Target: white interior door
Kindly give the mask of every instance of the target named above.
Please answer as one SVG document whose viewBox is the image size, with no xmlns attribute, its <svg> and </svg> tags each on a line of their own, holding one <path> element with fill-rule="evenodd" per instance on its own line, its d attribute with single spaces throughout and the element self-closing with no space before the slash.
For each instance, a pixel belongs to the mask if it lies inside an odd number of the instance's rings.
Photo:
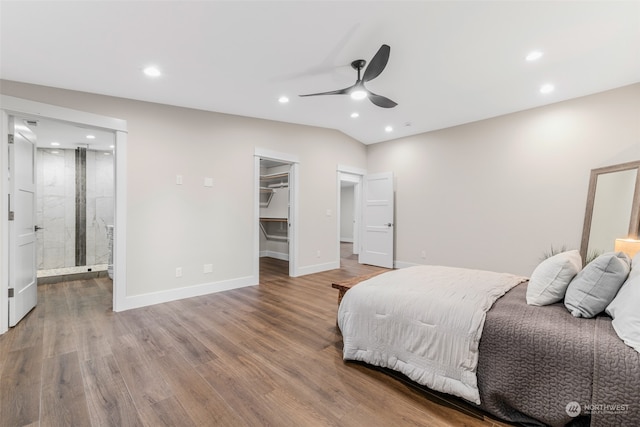
<svg viewBox="0 0 640 427">
<path fill-rule="evenodd" d="M 393 175 L 392 171 L 364 176 L 363 209 L 362 216 L 363 220 L 361 240 L 362 244 L 359 259 L 359 263 L 374 265 L 387 268 L 393 268 L 394 250 L 394 206 Z"/>
<path fill-rule="evenodd" d="M 10 210 L 13 220 L 10 216 L 9 279 L 9 326 L 14 326 L 37 304 L 37 288 L 36 233 L 35 229 L 36 207 L 35 191 L 36 187 L 36 170 L 35 166 L 36 140 L 35 135 L 27 126 L 16 123 L 11 119 L 10 126 L 13 130 L 13 144 L 10 144 Z"/>
</svg>

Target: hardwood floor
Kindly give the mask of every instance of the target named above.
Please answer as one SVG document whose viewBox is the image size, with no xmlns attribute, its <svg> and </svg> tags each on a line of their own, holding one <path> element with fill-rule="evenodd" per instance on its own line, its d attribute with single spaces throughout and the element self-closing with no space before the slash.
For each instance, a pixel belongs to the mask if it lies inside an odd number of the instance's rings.
<svg viewBox="0 0 640 427">
<path fill-rule="evenodd" d="M 505 425 L 476 418 L 446 406 L 387 374 L 360 364 L 343 362 L 341 355 L 342 340 L 335 323 L 337 291 L 331 288 L 331 282 L 375 271 L 375 267 L 358 265 L 352 256 L 346 256 L 340 269 L 297 278 L 287 277 L 287 262 L 270 259 L 262 263 L 260 285 L 118 313 L 111 312 L 111 282 L 107 277 L 38 286 L 39 304 L 19 325 L 0 337 L 0 426 L 310 426 L 482 426 Z"/>
</svg>

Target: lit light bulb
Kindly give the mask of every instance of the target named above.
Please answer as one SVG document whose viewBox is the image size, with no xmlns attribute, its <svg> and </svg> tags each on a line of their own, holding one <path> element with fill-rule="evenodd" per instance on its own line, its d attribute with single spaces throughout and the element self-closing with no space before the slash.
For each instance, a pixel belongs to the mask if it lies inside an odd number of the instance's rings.
<svg viewBox="0 0 640 427">
<path fill-rule="evenodd" d="M 355 100 L 361 100 L 367 97 L 367 92 L 361 89 L 356 89 L 350 93 L 351 98 Z"/>
</svg>

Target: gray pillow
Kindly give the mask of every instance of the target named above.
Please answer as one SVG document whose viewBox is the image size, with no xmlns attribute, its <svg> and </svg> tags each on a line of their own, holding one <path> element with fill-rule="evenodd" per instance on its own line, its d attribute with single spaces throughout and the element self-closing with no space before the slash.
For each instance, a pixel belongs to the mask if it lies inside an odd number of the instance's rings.
<svg viewBox="0 0 640 427">
<path fill-rule="evenodd" d="M 603 254 L 587 265 L 583 270 L 579 272 L 569 285 L 565 297 L 565 305 L 573 316 L 589 318 L 601 313 L 609 305 L 628 276 L 630 269 L 630 259 L 624 252 L 612 252 Z"/>
<path fill-rule="evenodd" d="M 567 287 L 576 274 L 582 268 L 582 260 L 578 250 L 572 250 L 557 254 L 546 259 L 539 264 L 532 273 L 527 289 L 526 296 L 527 305 L 542 306 L 558 302 L 564 298 Z"/>
</svg>

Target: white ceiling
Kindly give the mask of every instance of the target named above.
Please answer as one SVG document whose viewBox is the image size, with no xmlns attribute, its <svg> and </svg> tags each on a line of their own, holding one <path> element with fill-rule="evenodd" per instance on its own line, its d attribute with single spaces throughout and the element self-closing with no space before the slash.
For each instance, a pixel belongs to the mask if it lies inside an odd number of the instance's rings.
<svg viewBox="0 0 640 427">
<path fill-rule="evenodd" d="M 219 112 L 336 129 L 367 144 L 475 121 L 640 82 L 640 1 L 310 1 L 0 1 L 0 78 Z M 366 86 L 400 104 L 392 109 L 377 108 L 367 100 L 355 101 L 344 95 L 301 98 L 296 95 L 346 88 L 355 82 L 356 74 L 349 64 L 356 59 L 370 59 L 384 42 L 392 47 L 386 71 Z M 141 72 L 150 63 L 159 67 L 164 75 L 151 80 Z M 545 53 L 541 59 L 530 64 L 523 58 L 535 48 Z M 538 90 L 545 82 L 555 85 L 555 91 L 545 95 Z M 291 98 L 288 104 L 277 103 L 281 94 Z M 355 120 L 349 116 L 355 110 L 361 115 Z M 383 131 L 386 125 L 394 126 L 391 133 Z"/>
<path fill-rule="evenodd" d="M 99 151 L 112 152 L 115 145 L 115 136 L 113 132 L 102 129 L 80 126 L 60 121 L 40 118 L 37 119 L 17 117 L 17 121 L 22 123 L 15 123 L 18 125 L 25 125 L 35 133 L 37 139 L 35 144 L 40 148 L 47 148 L 51 150 L 66 149 L 74 149 L 80 147 Z"/>
</svg>

